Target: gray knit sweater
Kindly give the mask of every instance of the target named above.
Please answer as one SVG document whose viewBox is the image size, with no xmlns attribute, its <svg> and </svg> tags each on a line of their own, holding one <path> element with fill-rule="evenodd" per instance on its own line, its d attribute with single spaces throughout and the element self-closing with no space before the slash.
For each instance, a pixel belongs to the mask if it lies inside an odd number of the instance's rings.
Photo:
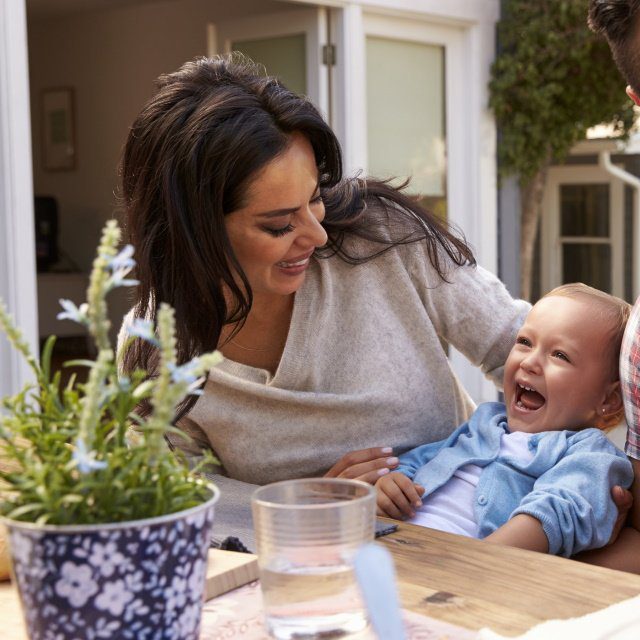
<svg viewBox="0 0 640 640">
<path fill-rule="evenodd" d="M 481 267 L 457 267 L 445 258 L 448 282 L 443 282 L 434 270 L 422 242 L 397 247 L 364 264 L 353 266 L 336 257 L 312 260 L 303 285 L 296 295 L 288 337 L 276 375 L 226 359 L 210 373 L 203 395 L 181 425 L 195 440 L 189 452 L 196 453 L 197 446 L 211 447 L 222 463 L 221 474 L 230 478 L 214 477 L 226 494 L 219 517 L 228 524 L 244 508 L 242 519 L 248 517 L 247 498 L 250 488 L 241 483 L 262 484 L 290 478 L 321 475 L 346 452 L 373 446 L 391 446 L 399 453 L 422 444 L 444 438 L 469 417 L 473 405 L 452 372 L 440 339 L 454 346 L 500 385 L 503 365 L 530 305 L 513 300 L 499 280 Z"/>
<path fill-rule="evenodd" d="M 336 257 L 311 262 L 304 284 L 297 293 L 288 337 L 276 375 L 228 360 L 211 372 L 203 394 L 183 425 L 200 444 L 214 449 L 227 476 L 257 485 L 290 478 L 321 475 L 347 451 L 374 446 L 391 446 L 401 453 L 415 446 L 443 438 L 469 417 L 472 404 L 452 373 L 439 337 L 457 348 L 501 385 L 502 367 L 529 307 L 527 303 L 514 301 L 494 275 L 479 267 L 449 267 L 447 282 L 442 281 L 432 267 L 421 242 L 395 248 L 365 264 L 353 266 Z"/>
</svg>

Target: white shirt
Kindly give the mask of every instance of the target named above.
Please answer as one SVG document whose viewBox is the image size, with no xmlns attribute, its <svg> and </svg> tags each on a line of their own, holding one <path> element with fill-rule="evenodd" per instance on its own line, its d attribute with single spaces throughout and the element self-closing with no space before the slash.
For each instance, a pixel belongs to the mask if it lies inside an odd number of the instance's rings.
<svg viewBox="0 0 640 640">
<path fill-rule="evenodd" d="M 483 469 L 475 464 L 468 464 L 459 468 L 453 475 L 450 480 L 423 500 L 423 505 L 417 510 L 414 518 L 409 521 L 410 523 L 478 539 L 479 533 L 474 513 L 475 489 Z M 501 456 L 514 459 L 524 463 L 530 462 L 534 455 L 527 445 L 532 434 L 523 432 L 504 433 L 501 438 L 500 452 Z"/>
</svg>

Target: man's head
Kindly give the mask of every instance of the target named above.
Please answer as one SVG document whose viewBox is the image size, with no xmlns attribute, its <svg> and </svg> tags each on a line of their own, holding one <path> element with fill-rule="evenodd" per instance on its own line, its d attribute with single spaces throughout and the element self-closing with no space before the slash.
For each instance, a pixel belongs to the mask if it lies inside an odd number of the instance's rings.
<svg viewBox="0 0 640 640">
<path fill-rule="evenodd" d="M 527 317 L 505 365 L 504 388 L 510 430 L 533 433 L 562 429 L 579 429 L 585 427 L 608 427 L 622 418 L 622 406 L 618 376 L 618 361 L 622 337 L 631 307 L 622 300 L 582 284 L 571 284 L 556 288 L 537 303 Z"/>
<path fill-rule="evenodd" d="M 640 0 L 590 0 L 588 22 L 592 30 L 605 36 L 609 44 L 616 63 L 629 85 L 626 93 L 640 106 Z"/>
</svg>

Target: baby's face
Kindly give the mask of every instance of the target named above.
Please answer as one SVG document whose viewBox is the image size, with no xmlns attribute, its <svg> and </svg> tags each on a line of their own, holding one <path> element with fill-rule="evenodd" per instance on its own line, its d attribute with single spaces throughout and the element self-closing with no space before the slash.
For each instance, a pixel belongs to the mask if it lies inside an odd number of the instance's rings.
<svg viewBox="0 0 640 640">
<path fill-rule="evenodd" d="M 606 323 L 590 304 L 580 299 L 552 296 L 539 301 L 529 313 L 506 362 L 504 380 L 504 391 L 510 430 L 533 433 L 562 429 L 573 429 L 595 425 L 609 386 L 610 358 Z"/>
</svg>

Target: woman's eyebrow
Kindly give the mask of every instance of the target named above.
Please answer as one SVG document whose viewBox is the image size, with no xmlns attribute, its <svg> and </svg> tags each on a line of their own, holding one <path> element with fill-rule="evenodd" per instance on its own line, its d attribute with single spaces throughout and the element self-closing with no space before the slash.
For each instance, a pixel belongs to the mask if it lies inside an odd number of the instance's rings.
<svg viewBox="0 0 640 640">
<path fill-rule="evenodd" d="M 291 208 L 285 208 L 267 211 L 256 214 L 257 216 L 263 218 L 269 218 L 282 217 L 287 215 L 291 215 L 297 211 L 299 207 L 295 207 Z M 313 192 L 314 196 L 318 192 L 320 184 L 319 177 Z"/>
<path fill-rule="evenodd" d="M 257 214 L 257 217 L 266 218 L 282 217 L 283 216 L 290 215 L 296 212 L 298 210 L 297 206 L 292 208 L 287 208 L 268 211 Z"/>
</svg>

